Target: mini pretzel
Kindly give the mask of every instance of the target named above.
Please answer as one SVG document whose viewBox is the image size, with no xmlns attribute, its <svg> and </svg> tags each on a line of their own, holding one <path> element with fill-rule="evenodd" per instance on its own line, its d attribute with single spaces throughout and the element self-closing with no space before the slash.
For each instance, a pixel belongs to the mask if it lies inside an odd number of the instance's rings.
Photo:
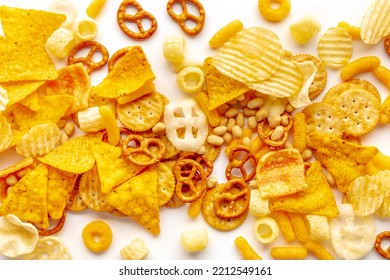
<svg viewBox="0 0 390 280">
<path fill-rule="evenodd" d="M 203 29 L 205 18 L 205 11 L 202 4 L 197 0 L 170 0 L 167 4 L 167 11 L 171 18 L 178 23 L 180 27 L 186 34 L 191 35 L 195 35 L 199 33 Z M 199 16 L 190 13 L 187 8 L 187 2 L 193 4 L 197 8 L 199 12 Z M 176 4 L 180 4 L 182 9 L 182 14 L 176 14 L 173 10 L 173 6 Z M 188 20 L 197 23 L 195 27 L 191 29 L 186 24 Z"/>
<path fill-rule="evenodd" d="M 68 58 L 68 65 L 79 63 L 81 63 L 86 66 L 86 70 L 90 75 L 90 73 L 103 67 L 107 63 L 109 56 L 108 50 L 101 44 L 95 41 L 83 41 L 75 46 L 70 52 Z M 85 48 L 91 48 L 86 57 L 75 57 L 76 53 Z M 102 59 L 99 61 L 94 61 L 93 57 L 96 52 L 100 52 L 102 55 Z"/>
<path fill-rule="evenodd" d="M 214 211 L 217 216 L 221 218 L 227 219 L 231 219 L 236 218 L 244 214 L 248 211 L 250 199 L 250 189 L 246 182 L 241 179 L 236 178 L 228 181 L 225 186 L 222 195 L 217 198 L 214 202 Z M 234 193 L 232 190 L 234 188 L 238 188 L 239 192 L 235 191 Z M 244 202 L 238 203 L 238 200 L 241 200 L 244 199 Z M 228 202 L 228 206 L 226 206 L 226 202 Z"/>
<path fill-rule="evenodd" d="M 390 259 L 390 247 L 386 248 L 388 249 L 384 249 L 381 247 L 381 243 L 383 239 L 390 239 L 390 231 L 385 231 L 377 235 L 375 244 L 375 248 L 379 254 L 383 256 L 384 258 L 389 259 Z"/>
<path fill-rule="evenodd" d="M 176 196 L 182 201 L 186 203 L 192 202 L 200 198 L 206 189 L 206 174 L 201 164 L 194 160 L 186 158 L 183 158 L 176 162 L 173 168 L 173 172 L 177 181 L 175 191 Z"/>
<path fill-rule="evenodd" d="M 196 161 L 201 164 L 203 168 L 206 173 L 206 178 L 210 176 L 213 171 L 213 165 L 212 161 L 204 155 L 201 155 L 194 152 L 184 152 L 182 156 L 180 157 L 178 161 L 179 161 L 182 159 L 192 159 Z M 182 175 L 184 171 L 185 172 L 184 170 L 182 173 Z"/>
<path fill-rule="evenodd" d="M 166 150 L 166 146 L 160 139 L 154 138 L 145 138 L 140 135 L 132 134 L 127 136 L 123 139 L 122 146 L 122 150 L 124 154 L 127 158 L 129 160 L 133 163 L 140 166 L 148 166 L 156 163 L 161 160 L 164 155 Z M 129 146 L 129 142 L 135 141 L 136 147 Z M 150 149 L 153 147 L 158 147 L 157 152 Z"/>
<path fill-rule="evenodd" d="M 108 62 L 108 71 L 111 72 L 115 65 L 117 61 L 121 59 L 124 55 L 126 55 L 131 48 L 132 47 L 125 47 L 115 52 L 111 57 Z"/>
<path fill-rule="evenodd" d="M 156 31 L 157 27 L 157 22 L 154 16 L 150 13 L 144 10 L 138 2 L 134 0 L 123 0 L 117 12 L 117 21 L 119 26 L 124 33 L 130 37 L 137 40 L 141 40 L 145 39 L 149 37 Z M 126 22 L 133 22 L 137 25 L 139 32 L 132 31 L 126 26 Z M 145 30 L 142 24 L 142 20 L 146 18 L 149 19 L 151 23 L 150 29 Z M 125 10 L 129 7 L 133 7 L 138 11 L 134 14 L 127 14 Z"/>
<path fill-rule="evenodd" d="M 273 149 L 278 149 L 283 148 L 284 144 L 286 143 L 288 138 L 289 132 L 293 125 L 293 118 L 290 114 L 286 113 L 283 113 L 282 116 L 287 114 L 289 120 L 288 124 L 284 127 L 284 133 L 282 137 L 278 140 L 273 140 L 272 141 L 271 136 L 274 130 L 267 126 L 268 119 L 266 118 L 258 124 L 257 129 L 259 135 L 266 145 Z"/>
<path fill-rule="evenodd" d="M 228 180 L 240 178 L 232 174 L 233 169 L 239 169 L 242 175 L 241 179 L 247 182 L 253 179 L 256 173 L 256 168 L 258 160 L 254 153 L 252 152 L 250 148 L 244 145 L 238 145 L 233 147 L 230 151 L 228 156 L 229 162 L 225 170 L 225 174 Z M 245 166 L 247 162 L 250 162 L 253 168 L 251 172 L 248 175 Z M 239 158 L 241 152 L 245 153 L 243 158 Z"/>
<path fill-rule="evenodd" d="M 38 229 L 38 232 L 40 236 L 49 236 L 57 233 L 62 230 L 63 227 L 66 219 L 66 211 L 64 211 L 62 216 L 55 227 L 51 229 Z"/>
</svg>

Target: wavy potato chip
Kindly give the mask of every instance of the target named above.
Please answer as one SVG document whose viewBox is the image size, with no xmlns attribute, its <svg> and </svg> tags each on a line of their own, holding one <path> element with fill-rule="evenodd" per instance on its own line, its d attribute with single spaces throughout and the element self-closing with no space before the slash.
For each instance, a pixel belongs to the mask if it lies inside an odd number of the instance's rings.
<svg viewBox="0 0 390 280">
<path fill-rule="evenodd" d="M 289 104 L 293 106 L 295 108 L 302 108 L 307 106 L 311 104 L 311 100 L 309 95 L 310 89 L 316 75 L 317 70 L 315 64 L 309 61 L 305 61 L 307 62 L 297 62 L 296 64 L 302 75 L 302 79 L 303 83 L 298 93 L 292 95 L 287 98 L 289 102 Z"/>
<path fill-rule="evenodd" d="M 361 23 L 361 33 L 360 31 L 362 41 L 367 44 L 376 44 L 387 35 L 390 34 L 390 20 L 389 22 L 390 14 L 390 1 L 386 0 L 373 0 L 365 14 Z"/>
</svg>

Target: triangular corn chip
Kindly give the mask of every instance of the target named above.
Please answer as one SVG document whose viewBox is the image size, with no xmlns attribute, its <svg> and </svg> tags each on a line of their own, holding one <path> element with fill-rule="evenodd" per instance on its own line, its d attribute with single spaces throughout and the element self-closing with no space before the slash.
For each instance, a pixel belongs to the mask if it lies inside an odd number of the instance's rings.
<svg viewBox="0 0 390 280">
<path fill-rule="evenodd" d="M 38 92 L 36 91 L 35 91 L 20 101 L 20 105 L 21 104 L 33 111 L 37 111 L 40 109 L 39 96 Z"/>
<path fill-rule="evenodd" d="M 154 169 L 140 174 L 132 178 L 116 188 L 108 195 L 108 203 L 123 213 L 129 216 L 150 231 L 152 234 L 157 235 L 160 233 L 160 229 L 159 206 L 157 190 L 157 173 Z"/>
<path fill-rule="evenodd" d="M 215 127 L 219 125 L 220 121 L 220 117 L 218 112 L 216 109 L 210 110 L 209 109 L 209 103 L 210 105 L 208 94 L 203 91 L 202 91 L 197 94 L 196 94 L 194 98 L 197 102 L 201 108 L 202 110 L 206 115 L 211 126 Z"/>
<path fill-rule="evenodd" d="M 10 106 L 22 100 L 32 93 L 36 91 L 40 86 L 44 84 L 44 81 L 18 81 L 16 82 L 10 82 L 2 83 L 2 85 L 7 92 L 9 97 L 9 101 L 8 106 Z"/>
<path fill-rule="evenodd" d="M 44 165 L 40 165 L 28 173 L 23 177 L 20 180 L 17 184 L 8 189 L 8 193 L 6 199 L 4 200 L 0 210 L 1 215 L 13 214 L 19 217 L 23 221 L 30 222 L 44 229 L 48 229 L 49 225 L 46 199 L 47 193 L 48 168 Z"/>
</svg>

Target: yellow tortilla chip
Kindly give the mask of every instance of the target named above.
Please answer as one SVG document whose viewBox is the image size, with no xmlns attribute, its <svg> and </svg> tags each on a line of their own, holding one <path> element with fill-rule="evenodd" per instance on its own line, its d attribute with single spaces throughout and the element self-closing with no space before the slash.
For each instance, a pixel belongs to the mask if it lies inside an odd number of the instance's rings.
<svg viewBox="0 0 390 280">
<path fill-rule="evenodd" d="M 0 115 L 0 152 L 1 152 L 7 149 L 12 145 L 13 139 L 13 134 L 12 130 L 11 125 L 4 116 Z"/>
<path fill-rule="evenodd" d="M 21 178 L 18 183 L 9 189 L 6 199 L 4 200 L 0 210 L 1 215 L 14 214 L 24 221 L 30 222 L 46 230 L 49 226 L 46 198 L 47 194 L 47 188 L 48 170 L 46 166 L 41 164 Z"/>
<path fill-rule="evenodd" d="M 8 175 L 16 172 L 22 169 L 30 166 L 33 165 L 34 161 L 35 160 L 31 157 L 27 157 L 25 158 L 13 165 L 6 168 L 2 170 L 0 170 L 0 178 L 4 178 L 8 176 Z"/>
<path fill-rule="evenodd" d="M 1 84 L 7 92 L 9 97 L 9 101 L 8 106 L 10 106 L 22 100 L 32 93 L 36 91 L 40 86 L 44 84 L 44 81 L 17 81 L 15 82 L 9 82 L 3 83 Z"/>
<path fill-rule="evenodd" d="M 211 126 L 215 127 L 219 125 L 220 121 L 220 117 L 218 112 L 216 109 L 210 110 L 209 109 L 209 103 L 210 105 L 208 94 L 203 91 L 202 91 L 197 94 L 196 94 L 194 98 L 197 102 L 201 108 L 204 113 L 205 113 L 208 120 Z"/>
<path fill-rule="evenodd" d="M 147 82 L 154 80 L 155 76 L 147 59 L 145 54 L 140 46 L 133 46 L 120 61 L 119 60 L 113 69 L 100 84 L 93 88 L 93 95 L 109 98 L 117 98 L 126 95 L 130 95 L 138 90 Z"/>
<path fill-rule="evenodd" d="M 151 232 L 152 234 L 157 235 L 160 233 L 160 223 L 159 206 L 157 190 L 157 172 L 154 170 L 150 170 L 142 173 L 132 178 L 116 188 L 109 194 L 108 199 L 109 204 L 132 218 Z"/>
<path fill-rule="evenodd" d="M 21 104 L 33 111 L 37 111 L 40 109 L 39 96 L 38 92 L 36 91 L 35 91 L 20 101 L 20 105 Z"/>
</svg>

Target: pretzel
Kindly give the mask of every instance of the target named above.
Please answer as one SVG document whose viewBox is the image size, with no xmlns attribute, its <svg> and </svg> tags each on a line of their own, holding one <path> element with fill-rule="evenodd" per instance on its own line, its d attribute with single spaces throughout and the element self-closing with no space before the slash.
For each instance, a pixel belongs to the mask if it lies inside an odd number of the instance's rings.
<svg viewBox="0 0 390 280">
<path fill-rule="evenodd" d="M 140 135 L 130 134 L 123 139 L 122 146 L 122 150 L 125 156 L 129 160 L 133 163 L 140 166 L 148 166 L 157 163 L 164 155 L 166 150 L 166 146 L 160 139 L 154 138 L 145 138 Z M 135 143 L 135 147 L 129 146 L 129 145 L 133 140 Z M 153 147 L 157 147 L 157 151 L 150 149 Z"/>
<path fill-rule="evenodd" d="M 42 236 L 49 236 L 58 233 L 63 228 L 66 218 L 66 211 L 64 211 L 62 216 L 55 227 L 51 229 L 43 229 L 39 228 L 38 231 L 39 235 Z"/>
<path fill-rule="evenodd" d="M 117 12 L 117 21 L 120 28 L 125 34 L 134 39 L 139 40 L 143 40 L 149 37 L 156 31 L 157 27 L 157 22 L 154 16 L 150 13 L 144 10 L 138 2 L 134 0 L 123 0 Z M 137 25 L 139 32 L 135 32 L 131 30 L 126 26 L 126 22 L 133 22 Z M 147 30 L 144 29 L 142 22 L 145 18 L 151 21 L 151 27 Z M 133 7 L 138 11 L 134 14 L 127 14 L 125 10 L 129 7 Z"/>
<path fill-rule="evenodd" d="M 229 162 L 226 167 L 225 174 L 228 180 L 236 179 L 240 178 L 232 174 L 233 169 L 239 169 L 242 175 L 241 179 L 247 182 L 253 179 L 256 174 L 256 168 L 258 160 L 254 153 L 252 152 L 250 148 L 244 145 L 236 145 L 230 150 L 228 158 Z M 245 166 L 249 161 L 253 168 L 251 172 L 248 175 Z M 240 159 L 239 157 L 242 152 L 244 152 L 244 156 Z"/>
<path fill-rule="evenodd" d="M 206 189 L 206 180 L 207 176 L 201 164 L 194 160 L 186 158 L 182 158 L 176 162 L 173 168 L 173 173 L 177 181 L 175 191 L 176 196 L 182 201 L 186 203 L 192 202 L 200 198 Z"/>
<path fill-rule="evenodd" d="M 194 152 L 184 152 L 180 157 L 178 161 L 182 160 L 183 159 L 190 159 L 194 160 L 202 165 L 203 168 L 206 173 L 206 178 L 210 176 L 213 171 L 213 165 L 212 161 L 204 155 L 198 154 Z M 191 171 L 187 171 L 183 170 L 182 173 L 185 172 L 189 173 Z"/>
<path fill-rule="evenodd" d="M 248 211 L 250 199 L 250 189 L 244 180 L 237 178 L 227 181 L 222 194 L 215 200 L 213 205 L 215 214 L 220 218 L 229 219 L 236 218 L 244 214 Z M 237 188 L 240 190 L 233 192 L 231 189 Z M 238 200 L 241 200 L 244 199 L 244 202 L 239 203 Z"/>
<path fill-rule="evenodd" d="M 186 34 L 191 35 L 196 35 L 201 32 L 203 28 L 205 19 L 205 11 L 202 4 L 197 0 L 170 0 L 167 4 L 167 11 L 171 18 L 178 23 L 180 27 Z M 187 2 L 192 4 L 199 10 L 199 15 L 194 15 L 189 12 L 187 8 Z M 176 4 L 180 4 L 182 9 L 182 14 L 176 14 L 173 10 L 173 6 Z M 190 29 L 186 24 L 187 21 L 195 22 L 196 26 Z"/>
<path fill-rule="evenodd" d="M 122 57 L 128 53 L 128 51 L 133 47 L 125 47 L 115 52 L 111 57 L 108 62 L 108 71 L 111 72 L 115 65 L 118 60 L 122 58 Z"/>
<path fill-rule="evenodd" d="M 95 41 L 83 41 L 73 47 L 69 54 L 68 59 L 68 65 L 79 63 L 81 63 L 86 66 L 86 70 L 88 74 L 103 67 L 107 63 L 109 55 L 108 50 L 101 44 Z M 89 48 L 90 46 L 90 50 L 87 55 L 88 56 L 82 57 L 75 57 L 76 53 L 85 48 Z M 100 52 L 102 55 L 102 59 L 99 61 L 94 61 L 93 57 L 96 52 Z"/>
<path fill-rule="evenodd" d="M 272 141 L 271 136 L 274 130 L 267 126 L 268 119 L 266 118 L 262 121 L 258 123 L 257 130 L 260 137 L 264 142 L 264 143 L 272 149 L 278 149 L 283 148 L 284 144 L 287 142 L 288 138 L 289 132 L 293 125 L 293 118 L 290 114 L 286 113 L 283 113 L 282 116 L 287 114 L 289 120 L 288 124 L 284 127 L 284 132 L 282 137 L 278 140 L 273 140 Z"/>
<path fill-rule="evenodd" d="M 375 248 L 379 254 L 383 256 L 384 258 L 389 259 L 390 259 L 390 247 L 384 250 L 381 246 L 381 243 L 383 239 L 390 239 L 390 231 L 384 231 L 377 235 L 375 244 Z"/>
<path fill-rule="evenodd" d="M 390 55 L 390 35 L 387 35 L 384 40 L 384 47 L 387 54 Z"/>
</svg>

